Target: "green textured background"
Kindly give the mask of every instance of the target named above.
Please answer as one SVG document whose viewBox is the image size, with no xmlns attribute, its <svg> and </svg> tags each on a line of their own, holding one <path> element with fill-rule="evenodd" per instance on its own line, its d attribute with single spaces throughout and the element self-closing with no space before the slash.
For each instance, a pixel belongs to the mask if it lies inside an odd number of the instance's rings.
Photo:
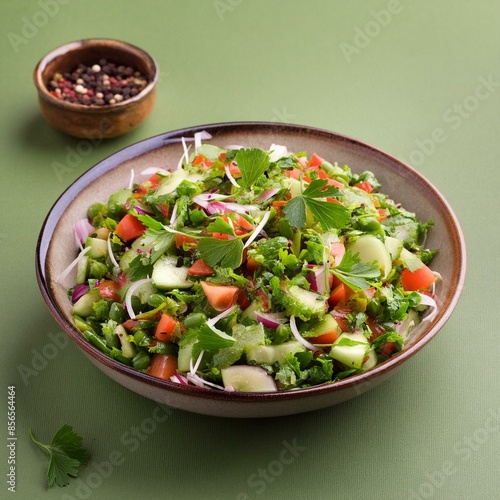
<svg viewBox="0 0 500 500">
<path fill-rule="evenodd" d="M 49 498 L 288 499 L 500 499 L 500 476 L 499 263 L 500 63 L 500 3 L 496 0 L 465 0 L 281 1 L 273 0 L 11 1 L 0 1 L 1 107 L 0 163 L 2 211 L 0 222 L 1 303 L 0 394 L 0 497 L 26 499 Z M 92 366 L 63 335 L 45 307 L 35 281 L 34 262 L 36 240 L 46 213 L 67 186 L 95 163 L 123 147 L 150 136 L 185 126 L 239 120 L 279 121 L 322 127 L 361 139 L 411 163 L 446 196 L 461 223 L 467 243 L 468 271 L 466 286 L 455 313 L 437 338 L 390 381 L 348 403 L 313 413 L 268 420 L 229 420 L 174 411 L 167 415 L 158 405 L 117 385 Z M 38 60 L 51 49 L 68 41 L 95 36 L 123 39 L 152 52 L 161 70 L 156 107 L 148 120 L 134 132 L 85 150 L 75 165 L 68 156 L 80 143 L 50 128 L 40 116 L 31 74 Z M 90 465 L 67 488 L 46 490 L 46 457 L 28 439 L 29 426 L 45 441 L 64 423 L 72 424 L 93 456 Z M 16 494 L 8 492 L 7 385 L 16 385 Z M 55 175 L 55 162 L 71 167 L 62 175 Z"/>
</svg>

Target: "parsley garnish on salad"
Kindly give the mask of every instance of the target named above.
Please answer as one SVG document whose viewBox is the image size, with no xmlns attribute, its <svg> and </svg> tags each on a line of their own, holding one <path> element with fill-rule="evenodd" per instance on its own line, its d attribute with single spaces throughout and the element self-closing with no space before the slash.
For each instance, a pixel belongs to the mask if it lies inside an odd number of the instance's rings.
<svg viewBox="0 0 500 500">
<path fill-rule="evenodd" d="M 114 359 L 150 375 L 179 384 L 230 391 L 284 391 L 331 383 L 368 370 L 410 344 L 415 326 L 436 314 L 435 287 L 439 275 L 428 267 L 435 252 L 421 244 L 433 221 L 424 222 L 380 191 L 381 185 L 371 171 L 353 172 L 349 166 L 329 162 L 317 154 L 295 153 L 273 143 L 268 151 L 258 148 L 223 148 L 201 142 L 198 135 L 191 155 L 186 149 L 179 166 L 148 169 L 129 187 L 113 193 L 106 202 L 96 201 L 88 210 L 88 217 L 74 225 L 81 252 L 61 277 L 61 283 L 76 266 L 76 277 L 69 289 L 75 323 L 85 339 Z"/>
</svg>

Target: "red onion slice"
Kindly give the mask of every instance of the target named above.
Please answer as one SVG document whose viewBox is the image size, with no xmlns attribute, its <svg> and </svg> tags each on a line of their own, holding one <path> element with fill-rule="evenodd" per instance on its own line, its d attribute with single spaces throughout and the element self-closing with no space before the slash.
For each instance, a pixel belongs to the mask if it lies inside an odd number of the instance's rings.
<svg viewBox="0 0 500 500">
<path fill-rule="evenodd" d="M 90 232 L 94 230 L 94 227 L 89 223 L 87 219 L 82 219 L 74 223 L 74 229 L 75 237 L 77 244 L 80 248 L 84 248 L 82 246 L 85 242 Z"/>
<path fill-rule="evenodd" d="M 286 318 L 285 313 L 272 313 L 256 312 L 255 315 L 256 319 L 266 327 L 269 328 L 274 329 L 286 322 Z"/>
<path fill-rule="evenodd" d="M 85 284 L 78 284 L 74 287 L 71 298 L 72 302 L 72 303 L 76 303 L 83 295 L 89 291 L 89 286 Z"/>
</svg>

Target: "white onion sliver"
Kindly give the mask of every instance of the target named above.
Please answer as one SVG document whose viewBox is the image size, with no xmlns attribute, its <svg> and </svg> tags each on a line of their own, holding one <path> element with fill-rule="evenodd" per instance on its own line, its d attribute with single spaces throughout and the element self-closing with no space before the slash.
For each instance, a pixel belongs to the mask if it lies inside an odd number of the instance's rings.
<svg viewBox="0 0 500 500">
<path fill-rule="evenodd" d="M 195 375 L 197 371 L 202 359 L 204 354 L 204 350 L 202 350 L 199 355 L 194 366 L 193 367 L 192 358 L 190 360 L 190 374 Z"/>
<path fill-rule="evenodd" d="M 139 173 L 142 175 L 149 176 L 151 176 L 157 173 L 163 175 L 168 175 L 170 172 L 164 169 L 155 167 L 149 167 Z"/>
<path fill-rule="evenodd" d="M 207 326 L 211 327 L 215 326 L 218 321 L 224 318 L 233 312 L 233 311 L 239 306 L 235 305 L 230 308 L 222 312 L 218 315 L 213 318 L 208 319 L 206 322 Z"/>
<path fill-rule="evenodd" d="M 189 153 L 189 148 L 187 147 L 185 138 L 183 136 L 181 139 L 184 152 L 183 157 L 184 158 L 186 163 L 190 162 L 189 161 L 189 156 L 188 151 Z"/>
<path fill-rule="evenodd" d="M 229 165 L 226 165 L 225 167 L 225 171 L 226 175 L 231 183 L 233 185 L 238 188 L 240 188 L 240 186 L 233 176 L 230 171 Z"/>
<path fill-rule="evenodd" d="M 132 189 L 134 182 L 135 172 L 134 174 L 134 169 L 131 169 L 131 173 L 130 178 L 128 189 Z"/>
<path fill-rule="evenodd" d="M 131 300 L 134 293 L 139 287 L 146 283 L 152 282 L 152 278 L 145 278 L 132 283 L 127 291 L 125 299 L 125 306 L 130 319 L 135 319 L 135 313 L 133 310 Z"/>
<path fill-rule="evenodd" d="M 297 326 L 296 325 L 295 318 L 292 314 L 292 316 L 290 316 L 290 325 L 292 333 L 296 340 L 300 342 L 303 345 L 309 350 L 316 351 L 320 349 L 318 348 L 303 338 L 298 330 Z"/>
<path fill-rule="evenodd" d="M 231 202 L 226 202 L 222 204 L 224 204 L 225 210 L 227 212 L 234 212 L 242 214 L 248 214 L 252 211 L 258 210 L 260 208 L 256 205 L 247 205 Z"/>
<path fill-rule="evenodd" d="M 173 226 L 176 221 L 177 217 L 178 205 L 177 201 L 174 205 L 171 216 L 170 221 L 170 225 Z"/>
<path fill-rule="evenodd" d="M 258 226 L 255 228 L 252 234 L 245 243 L 244 248 L 247 248 L 257 237 L 261 231 L 262 231 L 270 216 L 270 212 L 266 212 Z"/>
<path fill-rule="evenodd" d="M 258 201 L 261 202 L 269 200 L 271 198 L 277 194 L 280 190 L 281 189 L 275 188 L 271 189 L 269 189 L 263 192 L 259 198 Z"/>
<path fill-rule="evenodd" d="M 224 387 L 218 385 L 205 380 L 196 374 L 192 374 L 190 373 L 188 374 L 187 374 L 186 378 L 195 385 L 199 387 L 203 387 L 208 386 L 212 388 L 220 390 L 224 390 Z"/>
<path fill-rule="evenodd" d="M 432 298 L 425 294 L 419 293 L 421 300 L 420 305 L 424 305 L 429 307 L 430 309 L 430 313 L 425 315 L 422 320 L 422 322 L 427 321 L 431 321 L 436 316 L 438 307 L 436 301 Z"/>
<path fill-rule="evenodd" d="M 72 262 L 59 274 L 55 281 L 58 283 L 62 284 L 63 280 L 68 276 L 71 271 L 85 255 L 90 249 L 92 247 L 85 247 Z"/>
<path fill-rule="evenodd" d="M 177 383 L 181 385 L 188 385 L 188 381 L 187 377 L 181 374 L 176 374 L 170 377 L 170 381 Z"/>
<path fill-rule="evenodd" d="M 286 146 L 278 145 L 277 145 L 273 143 L 269 149 L 270 153 L 269 155 L 271 163 L 272 162 L 274 162 L 284 157 L 289 156 L 289 154 Z"/>
<path fill-rule="evenodd" d="M 83 250 L 83 245 L 87 238 L 89 233 L 94 230 L 94 227 L 90 224 L 86 218 L 78 221 L 74 223 L 74 232 L 76 241 L 79 248 Z"/>
<path fill-rule="evenodd" d="M 110 232 L 108 235 L 107 241 L 108 253 L 111 261 L 114 267 L 119 268 L 119 265 L 115 258 L 115 257 L 112 250 L 111 237 L 112 233 Z"/>
<path fill-rule="evenodd" d="M 229 150 L 235 150 L 244 149 L 244 146 L 239 145 L 235 144 L 232 144 L 224 146 L 224 149 Z"/>
<path fill-rule="evenodd" d="M 195 151 L 196 151 L 200 148 L 202 144 L 202 140 L 209 140 L 213 137 L 206 131 L 195 132 L 194 137 Z"/>
</svg>

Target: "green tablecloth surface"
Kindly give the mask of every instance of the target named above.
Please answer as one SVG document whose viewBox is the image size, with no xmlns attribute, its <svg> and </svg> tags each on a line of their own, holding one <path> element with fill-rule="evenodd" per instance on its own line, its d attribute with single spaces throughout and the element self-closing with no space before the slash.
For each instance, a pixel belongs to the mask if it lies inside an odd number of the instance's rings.
<svg viewBox="0 0 500 500">
<path fill-rule="evenodd" d="M 497 0 L 451 1 L 374 0 L 370 1 L 161 0 L 123 1 L 3 0 L 0 4 L 1 103 L 0 162 L 2 213 L 0 220 L 1 305 L 0 468 L 2 475 L 0 498 L 191 499 L 500 499 L 499 251 L 500 81 L 500 4 Z M 34 260 L 37 237 L 46 214 L 59 195 L 92 165 L 123 147 L 156 134 L 193 125 L 252 120 L 303 124 L 327 129 L 361 139 L 410 163 L 443 193 L 459 219 L 467 242 L 468 275 L 465 288 L 454 314 L 439 335 L 390 380 L 354 400 L 320 411 L 274 419 L 236 420 L 203 416 L 176 410 L 167 415 L 155 403 L 121 387 L 94 368 L 62 332 L 45 307 L 35 279 Z M 129 41 L 151 52 L 160 68 L 157 103 L 149 119 L 132 133 L 94 145 L 70 164 L 68 156 L 80 142 L 52 129 L 40 115 L 31 73 L 41 56 L 64 42 L 90 37 L 107 37 Z M 66 488 L 46 488 L 46 456 L 30 442 L 28 431 L 32 427 L 39 439 L 47 442 L 64 423 L 74 426 L 92 456 L 90 463 Z M 7 439 L 9 386 L 15 386 L 16 445 L 13 454 Z M 8 490 L 10 460 L 15 459 L 15 493 Z M 56 163 L 71 166 L 61 174 Z"/>
</svg>

